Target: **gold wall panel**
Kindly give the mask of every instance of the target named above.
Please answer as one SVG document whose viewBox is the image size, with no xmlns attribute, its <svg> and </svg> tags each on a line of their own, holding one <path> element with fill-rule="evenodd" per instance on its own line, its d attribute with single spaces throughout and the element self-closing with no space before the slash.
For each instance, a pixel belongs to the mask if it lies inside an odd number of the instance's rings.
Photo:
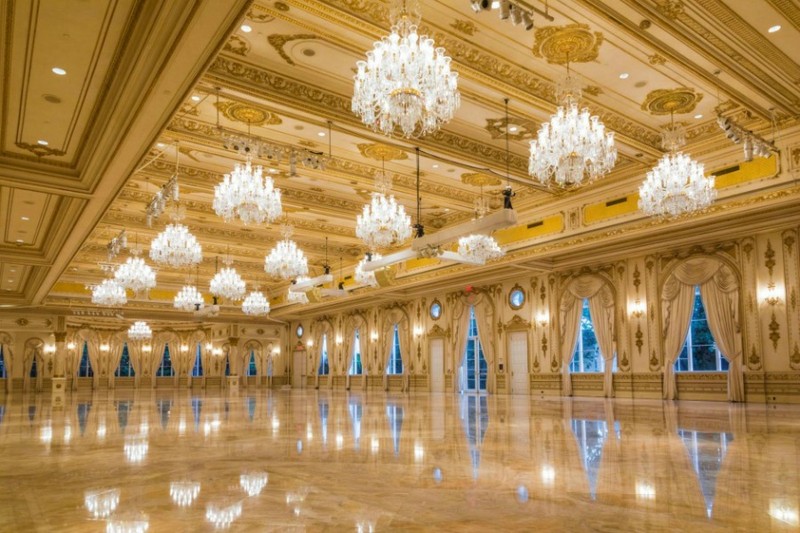
<svg viewBox="0 0 800 533">
<path fill-rule="evenodd" d="M 633 213 L 638 212 L 638 202 L 639 198 L 638 193 L 632 193 L 618 199 L 608 200 L 584 206 L 583 219 L 585 224 L 591 224 Z"/>
<path fill-rule="evenodd" d="M 716 188 L 720 189 L 761 179 L 776 176 L 779 170 L 777 158 L 774 155 L 769 158 L 755 158 L 750 162 L 742 162 L 735 165 L 717 169 L 710 173 L 716 176 L 715 181 Z"/>
<path fill-rule="evenodd" d="M 547 235 L 561 232 L 564 228 L 564 220 L 563 215 L 559 214 L 543 218 L 541 221 L 515 226 L 507 229 L 499 230 L 494 233 L 494 237 L 500 245 L 510 244 Z"/>
</svg>

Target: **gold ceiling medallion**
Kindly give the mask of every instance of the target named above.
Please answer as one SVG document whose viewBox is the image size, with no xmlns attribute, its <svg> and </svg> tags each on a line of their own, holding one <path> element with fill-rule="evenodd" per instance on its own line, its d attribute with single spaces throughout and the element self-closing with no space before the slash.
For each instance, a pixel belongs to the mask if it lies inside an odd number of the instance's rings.
<svg viewBox="0 0 800 533">
<path fill-rule="evenodd" d="M 64 151 L 52 148 L 38 144 L 32 144 L 21 142 L 15 143 L 17 147 L 22 149 L 34 153 L 37 157 L 60 156 L 66 155 Z"/>
<path fill-rule="evenodd" d="M 473 186 L 486 187 L 498 186 L 503 183 L 499 177 L 483 173 L 465 173 L 461 175 L 462 183 Z"/>
<path fill-rule="evenodd" d="M 655 115 L 683 114 L 692 112 L 696 106 L 702 99 L 703 95 L 697 92 L 692 88 L 681 87 L 674 89 L 660 89 L 652 91 L 647 95 L 641 109 Z"/>
<path fill-rule="evenodd" d="M 253 126 L 272 125 L 278 125 L 282 123 L 282 119 L 276 114 L 262 108 L 258 108 L 241 103 L 228 101 L 224 102 L 215 103 L 220 112 L 229 120 L 247 123 Z"/>
<path fill-rule="evenodd" d="M 602 32 L 591 32 L 589 25 L 576 23 L 564 26 L 551 26 L 541 27 L 536 30 L 534 38 L 533 53 L 535 57 L 542 57 L 547 59 L 548 63 L 559 64 L 594 61 L 599 56 L 599 50 L 604 38 Z"/>
<path fill-rule="evenodd" d="M 488 131 L 492 139 L 504 138 L 506 131 L 506 127 L 510 125 L 509 134 L 509 139 L 516 140 L 523 140 L 533 138 L 537 129 L 537 125 L 533 121 L 516 117 L 510 117 L 507 119 L 504 117 L 500 118 L 487 118 L 484 129 Z"/>
<path fill-rule="evenodd" d="M 235 34 L 230 36 L 230 37 L 224 46 L 224 51 L 232 53 L 243 57 L 247 55 L 250 50 L 250 45 L 245 39 L 238 35 Z"/>
<path fill-rule="evenodd" d="M 297 40 L 312 40 L 317 38 L 317 36 L 313 34 L 272 34 L 267 37 L 268 43 L 275 49 L 282 59 L 290 65 L 295 65 L 295 61 L 287 54 L 284 48 L 287 43 Z"/>
<path fill-rule="evenodd" d="M 361 143 L 356 145 L 357 147 L 363 157 L 380 161 L 404 160 L 408 159 L 408 155 L 402 149 L 380 143 Z"/>
</svg>

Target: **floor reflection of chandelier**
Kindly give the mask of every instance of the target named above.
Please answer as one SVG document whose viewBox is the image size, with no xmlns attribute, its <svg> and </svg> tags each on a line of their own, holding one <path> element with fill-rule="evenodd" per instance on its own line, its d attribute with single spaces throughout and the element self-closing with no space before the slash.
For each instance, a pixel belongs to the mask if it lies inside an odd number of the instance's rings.
<svg viewBox="0 0 800 533">
<path fill-rule="evenodd" d="M 704 174 L 704 165 L 693 160 L 677 150 L 685 144 L 685 130 L 673 124 L 662 135 L 662 146 L 670 152 L 665 154 L 648 174 L 639 189 L 639 207 L 646 215 L 667 217 L 679 215 L 704 209 L 714 201 L 717 194 L 714 175 L 706 178 Z"/>
<path fill-rule="evenodd" d="M 374 271 L 364 271 L 364 265 L 369 261 L 379 260 L 383 257 L 377 253 L 372 253 L 360 260 L 355 269 L 354 278 L 357 284 L 372 286 L 377 286 L 377 283 Z"/>
<path fill-rule="evenodd" d="M 468 258 L 484 262 L 499 258 L 506 254 L 499 246 L 493 237 L 480 234 L 474 234 L 460 238 L 458 246 L 458 254 Z"/>
<path fill-rule="evenodd" d="M 390 16 L 391 24 L 391 34 L 374 43 L 374 49 L 368 52 L 366 60 L 358 61 L 352 103 L 352 111 L 361 117 L 363 123 L 374 130 L 390 136 L 398 127 L 405 138 L 422 136 L 436 130 L 452 119 L 460 104 L 460 95 L 457 88 L 457 73 L 450 71 L 451 59 L 445 55 L 444 49 L 435 47 L 433 39 L 418 35 L 419 11 L 417 1 L 395 0 Z"/>
<path fill-rule="evenodd" d="M 200 263 L 202 259 L 202 249 L 198 241 L 189 231 L 187 227 L 176 221 L 167 225 L 167 227 L 153 239 L 150 249 L 150 257 L 154 262 L 176 268 L 186 267 Z"/>
<path fill-rule="evenodd" d="M 237 502 L 226 506 L 218 504 L 211 504 L 207 505 L 205 514 L 206 520 L 217 528 L 222 529 L 228 528 L 235 520 L 241 516 L 242 512 L 242 506 L 241 502 Z"/>
<path fill-rule="evenodd" d="M 152 338 L 152 330 L 146 322 L 142 321 L 136 321 L 128 330 L 127 334 L 129 339 L 134 341 L 141 340 L 146 340 Z"/>
<path fill-rule="evenodd" d="M 114 275 L 115 280 L 125 288 L 130 289 L 137 293 L 150 290 L 156 286 L 156 272 L 139 256 L 136 250 L 133 257 L 129 257 L 126 261 L 117 268 Z"/>
<path fill-rule="evenodd" d="M 308 274 L 308 264 L 307 259 L 303 253 L 291 239 L 292 231 L 290 226 L 284 225 L 281 231 L 283 238 L 276 245 L 265 259 L 265 272 L 275 278 L 286 280 L 296 279 L 300 276 L 304 276 Z"/>
<path fill-rule="evenodd" d="M 215 296 L 237 301 L 244 297 L 246 290 L 246 285 L 244 281 L 233 266 L 229 266 L 233 263 L 229 256 L 224 259 L 225 267 L 215 274 L 210 283 L 210 292 Z"/>
<path fill-rule="evenodd" d="M 232 172 L 225 175 L 223 181 L 215 186 L 213 205 L 214 211 L 228 223 L 238 216 L 244 224 L 271 222 L 278 218 L 282 213 L 280 189 L 275 189 L 271 176 L 263 176 L 263 169 L 260 165 L 253 167 L 249 155 L 244 165 L 236 164 Z"/>
<path fill-rule="evenodd" d="M 397 203 L 394 196 L 389 193 L 391 189 L 391 178 L 382 171 L 376 179 L 377 192 L 372 193 L 371 203 L 364 206 L 362 214 L 357 216 L 356 229 L 356 235 L 372 250 L 383 248 L 402 243 L 410 237 L 412 232 L 410 217 L 406 214 L 404 206 Z"/>
<path fill-rule="evenodd" d="M 580 81 L 569 74 L 557 85 L 557 98 L 561 104 L 548 123 L 542 125 L 535 140 L 530 140 L 529 174 L 544 184 L 554 181 L 560 186 L 577 186 L 585 181 L 590 182 L 608 173 L 613 167 L 617 158 L 613 132 L 606 132 L 603 124 L 597 116 L 590 116 L 588 109 L 579 110 L 578 104 L 581 94 Z"/>
<path fill-rule="evenodd" d="M 245 314 L 252 316 L 259 316 L 268 314 L 270 311 L 270 304 L 268 300 L 261 291 L 256 290 L 249 293 L 242 305 L 242 309 Z"/>
<path fill-rule="evenodd" d="M 198 482 L 170 482 L 170 495 L 173 502 L 180 507 L 189 507 L 199 495 L 201 488 L 201 484 Z"/>
<path fill-rule="evenodd" d="M 97 305 L 106 306 L 117 306 L 127 304 L 127 295 L 125 289 L 115 279 L 105 279 L 99 284 L 91 287 L 92 293 L 91 302 Z"/>
<path fill-rule="evenodd" d="M 262 491 L 268 482 L 268 474 L 265 472 L 256 472 L 254 473 L 240 474 L 240 485 L 243 491 L 250 497 L 258 496 Z"/>
</svg>

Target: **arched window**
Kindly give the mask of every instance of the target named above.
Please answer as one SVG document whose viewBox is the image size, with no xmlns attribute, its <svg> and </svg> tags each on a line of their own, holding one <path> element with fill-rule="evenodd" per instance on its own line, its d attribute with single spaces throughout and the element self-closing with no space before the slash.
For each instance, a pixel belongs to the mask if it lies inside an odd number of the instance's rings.
<svg viewBox="0 0 800 533">
<path fill-rule="evenodd" d="M 354 332 L 353 349 L 353 353 L 350 367 L 348 370 L 348 374 L 353 375 L 361 375 L 363 371 L 361 356 L 360 341 L 360 337 L 359 330 L 357 327 Z"/>
<path fill-rule="evenodd" d="M 256 361 L 255 356 L 255 351 L 251 348 L 248 369 L 247 376 L 258 376 Z"/>
<path fill-rule="evenodd" d="M 394 326 L 390 356 L 387 370 L 387 374 L 393 375 L 403 373 L 403 367 L 402 356 L 400 351 L 399 330 L 397 323 Z"/>
<path fill-rule="evenodd" d="M 465 381 L 465 390 L 472 391 L 485 391 L 486 387 L 488 371 L 488 364 L 485 358 L 478 334 L 478 328 L 473 306 L 470 306 L 470 312 L 469 325 L 467 333 L 467 339 L 462 366 L 462 370 Z"/>
<path fill-rule="evenodd" d="M 4 357 L 4 349 L 2 344 L 0 344 L 0 378 L 5 378 L 7 377 L 6 372 L 6 367 Z"/>
<path fill-rule="evenodd" d="M 160 366 L 156 374 L 157 377 L 172 377 L 174 374 L 173 368 L 171 362 L 170 352 L 168 344 L 165 344 L 165 347 Z"/>
<path fill-rule="evenodd" d="M 79 365 L 78 373 L 78 377 L 93 377 L 93 370 L 91 364 L 90 358 L 89 357 L 88 344 L 85 340 L 83 344 L 82 354 Z"/>
<path fill-rule="evenodd" d="M 203 371 L 201 353 L 201 344 L 199 341 L 197 344 L 196 355 L 194 363 L 192 370 L 192 377 L 199 377 L 203 376 Z"/>
<path fill-rule="evenodd" d="M 31 367 L 29 376 L 32 378 L 36 378 L 37 376 L 37 359 L 35 353 L 34 353 Z"/>
<path fill-rule="evenodd" d="M 574 373 L 589 372 L 604 372 L 604 362 L 600 353 L 597 339 L 590 314 L 588 299 L 584 299 L 583 302 L 580 323 L 576 345 L 572 360 L 570 364 L 570 372 Z"/>
<path fill-rule="evenodd" d="M 318 375 L 328 375 L 329 373 L 328 351 L 327 348 L 327 334 L 323 334 L 321 350 L 320 363 L 318 370 Z"/>
<path fill-rule="evenodd" d="M 135 372 L 130 360 L 129 351 L 127 343 L 124 343 L 123 346 L 122 355 L 118 366 L 115 372 L 115 377 L 135 377 Z"/>
<path fill-rule="evenodd" d="M 699 286 L 695 286 L 695 296 L 692 317 L 684 345 L 675 363 L 675 370 L 686 372 L 721 371 L 727 371 L 729 367 L 728 362 L 717 347 L 708 325 L 705 309 L 703 305 Z"/>
</svg>

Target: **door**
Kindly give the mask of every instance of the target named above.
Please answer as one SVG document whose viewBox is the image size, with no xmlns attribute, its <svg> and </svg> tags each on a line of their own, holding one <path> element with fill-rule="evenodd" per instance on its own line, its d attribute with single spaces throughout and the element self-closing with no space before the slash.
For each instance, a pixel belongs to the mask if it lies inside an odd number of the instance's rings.
<svg viewBox="0 0 800 533">
<path fill-rule="evenodd" d="M 509 337 L 509 353 L 511 377 L 511 394 L 529 394 L 530 390 L 530 381 L 528 373 L 528 357 L 527 332 L 523 331 L 511 331 Z"/>
<path fill-rule="evenodd" d="M 431 383 L 430 381 L 431 392 L 444 392 L 444 367 L 443 363 L 444 351 L 444 339 L 440 338 L 435 338 L 430 340 L 430 363 Z"/>
<path fill-rule="evenodd" d="M 306 381 L 305 378 L 306 371 L 305 370 L 306 352 L 302 350 L 293 351 L 292 379 L 291 384 L 293 388 L 300 389 L 305 388 Z"/>
</svg>

